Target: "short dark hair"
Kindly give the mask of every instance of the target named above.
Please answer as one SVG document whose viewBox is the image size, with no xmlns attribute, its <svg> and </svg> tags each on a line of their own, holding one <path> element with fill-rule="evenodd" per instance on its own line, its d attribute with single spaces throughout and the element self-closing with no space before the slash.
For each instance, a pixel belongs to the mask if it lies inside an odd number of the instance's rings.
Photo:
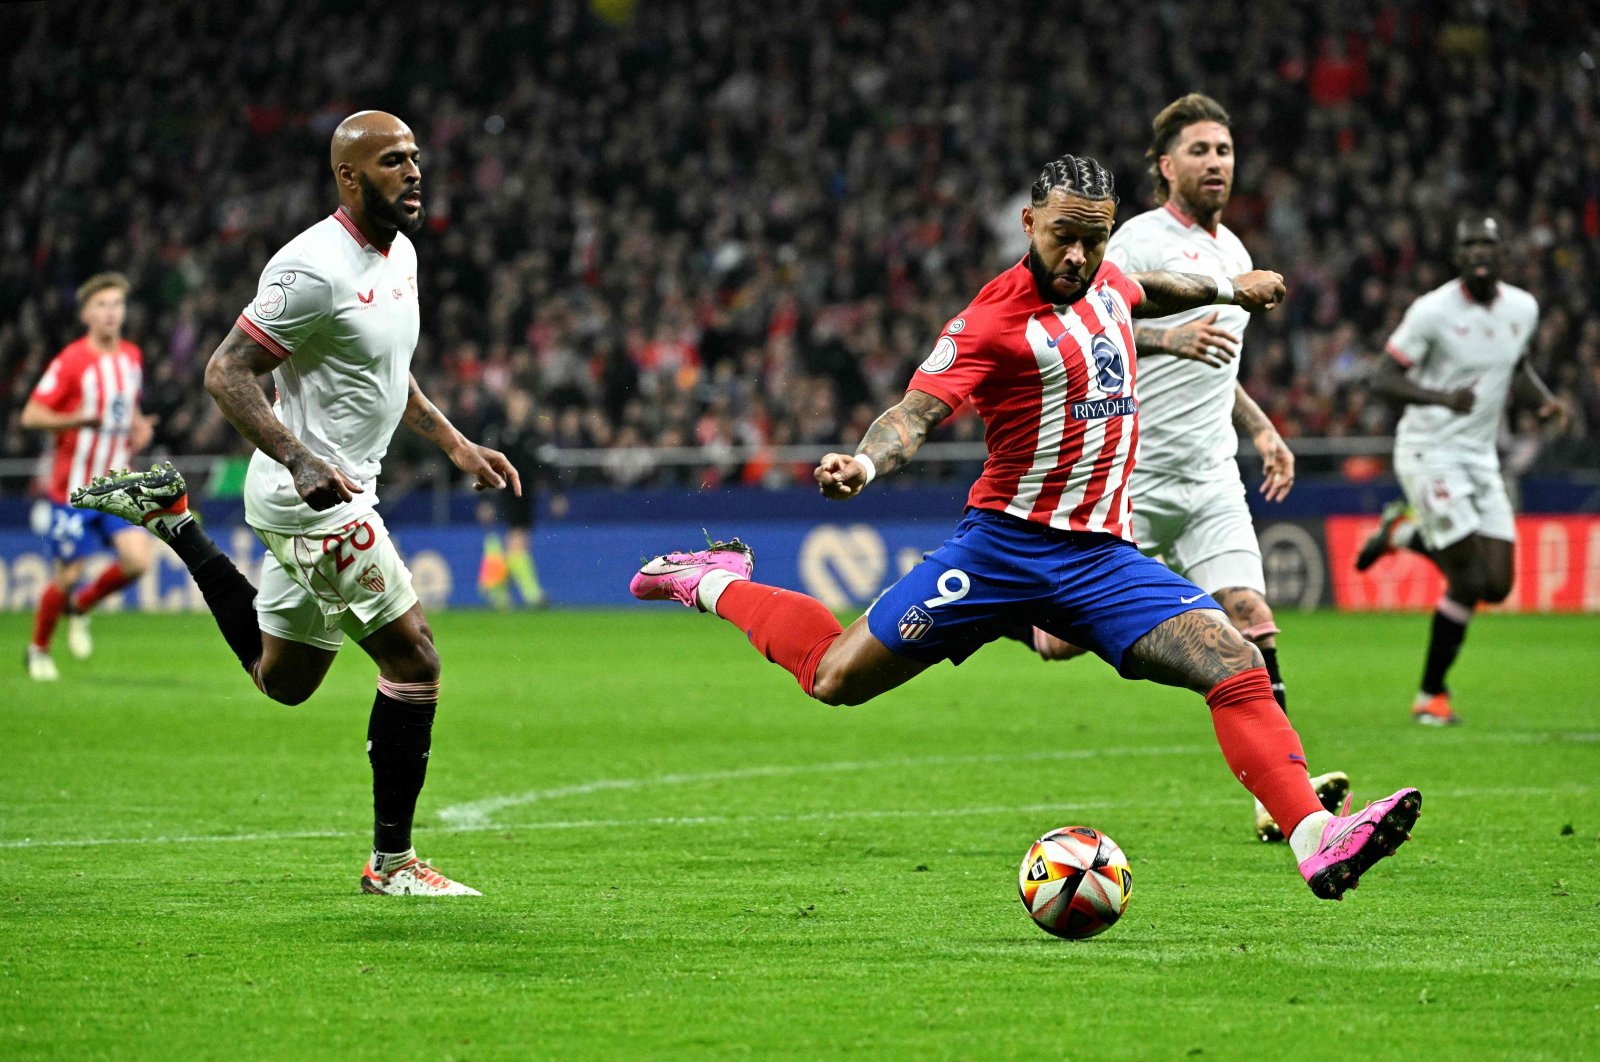
<svg viewBox="0 0 1600 1062">
<path fill-rule="evenodd" d="M 80 310 L 84 307 L 93 296 L 105 290 L 114 289 L 119 290 L 126 296 L 131 286 L 129 280 L 120 272 L 109 271 L 96 274 L 87 279 L 77 290 L 76 295 L 77 304 Z"/>
<path fill-rule="evenodd" d="M 1156 203 L 1163 204 L 1167 201 L 1170 191 L 1168 183 L 1160 171 L 1159 158 L 1169 152 L 1172 144 L 1185 128 L 1198 122 L 1211 121 L 1231 129 L 1231 118 L 1222 105 L 1210 97 L 1199 93 L 1190 93 L 1170 103 L 1157 114 L 1152 122 L 1152 142 L 1146 153 L 1153 181 Z"/>
<path fill-rule="evenodd" d="M 1455 227 L 1455 241 L 1459 243 L 1471 236 L 1474 230 L 1484 229 L 1489 237 L 1498 242 L 1504 243 L 1504 227 L 1497 216 L 1491 213 L 1479 211 L 1473 211 L 1460 216 Z"/>
<path fill-rule="evenodd" d="M 1053 190 L 1059 188 L 1072 195 L 1091 200 L 1115 200 L 1113 175 L 1093 158 L 1065 155 L 1045 165 L 1031 189 L 1031 202 L 1034 207 L 1044 206 Z"/>
</svg>

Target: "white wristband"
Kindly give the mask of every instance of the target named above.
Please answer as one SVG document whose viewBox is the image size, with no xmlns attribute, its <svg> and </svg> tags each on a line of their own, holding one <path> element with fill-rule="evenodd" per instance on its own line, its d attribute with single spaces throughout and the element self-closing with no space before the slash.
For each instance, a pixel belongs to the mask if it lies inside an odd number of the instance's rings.
<svg viewBox="0 0 1600 1062">
<path fill-rule="evenodd" d="M 1217 292 L 1212 304 L 1219 305 L 1233 305 L 1235 301 L 1235 288 L 1230 278 L 1218 277 L 1215 281 Z"/>
<path fill-rule="evenodd" d="M 866 476 L 862 486 L 863 487 L 869 484 L 876 478 L 877 472 L 875 464 L 871 458 L 863 453 L 858 453 L 853 455 L 855 460 L 865 468 Z"/>
</svg>

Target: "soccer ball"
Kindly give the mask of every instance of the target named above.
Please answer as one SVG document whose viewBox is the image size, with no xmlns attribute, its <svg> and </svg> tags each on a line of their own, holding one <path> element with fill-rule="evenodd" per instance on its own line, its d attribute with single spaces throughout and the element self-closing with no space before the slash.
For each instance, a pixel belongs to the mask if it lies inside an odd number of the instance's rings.
<svg viewBox="0 0 1600 1062">
<path fill-rule="evenodd" d="M 1019 891 L 1022 903 L 1035 922 L 1045 931 L 1067 939 L 1086 939 L 1109 929 L 1125 911 L 1131 889 L 1131 871 L 1124 853 L 1111 838 L 1089 827 L 1075 826 L 1053 830 L 1031 844 L 1019 870 Z"/>
</svg>

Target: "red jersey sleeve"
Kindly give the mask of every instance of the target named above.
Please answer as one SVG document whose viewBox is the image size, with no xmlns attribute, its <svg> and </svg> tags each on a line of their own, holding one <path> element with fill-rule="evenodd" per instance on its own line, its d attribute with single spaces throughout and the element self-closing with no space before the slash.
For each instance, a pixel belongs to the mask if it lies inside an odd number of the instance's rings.
<svg viewBox="0 0 1600 1062">
<path fill-rule="evenodd" d="M 1144 293 L 1141 285 L 1130 278 L 1114 263 L 1109 260 L 1103 260 L 1097 279 L 1118 292 L 1127 303 L 1130 311 L 1144 301 Z"/>
<path fill-rule="evenodd" d="M 932 395 L 955 410 L 964 402 L 990 373 L 994 365 L 993 343 L 994 323 L 984 315 L 976 314 L 970 306 L 965 313 L 949 322 L 928 355 L 913 375 L 908 387 Z"/>
<path fill-rule="evenodd" d="M 82 403 L 82 370 L 81 359 L 76 356 L 75 346 L 69 346 L 60 352 L 50 363 L 30 396 L 30 400 L 36 401 L 55 412 L 65 413 L 77 411 Z"/>
</svg>

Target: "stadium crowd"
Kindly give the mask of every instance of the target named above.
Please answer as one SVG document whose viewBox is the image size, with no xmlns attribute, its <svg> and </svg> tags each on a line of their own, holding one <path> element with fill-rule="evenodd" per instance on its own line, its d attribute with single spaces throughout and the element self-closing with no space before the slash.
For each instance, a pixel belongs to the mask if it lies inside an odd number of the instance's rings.
<svg viewBox="0 0 1600 1062">
<path fill-rule="evenodd" d="M 786 483 L 806 470 L 759 460 L 674 471 L 623 447 L 850 444 L 900 392 L 937 331 L 987 279 L 1025 250 L 1017 216 L 1039 164 L 1067 150 L 1096 156 L 1117 173 L 1124 217 L 1151 203 L 1145 159 L 1151 115 L 1176 95 L 1199 89 L 1230 106 L 1240 161 L 1228 221 L 1262 264 L 1288 276 L 1289 305 L 1251 326 L 1241 378 L 1287 437 L 1387 434 L 1395 416 L 1359 385 L 1408 302 L 1451 276 L 1450 225 L 1463 207 L 1492 207 L 1510 232 L 1509 280 L 1533 291 L 1543 308 L 1536 363 L 1575 414 L 1559 435 L 1516 423 L 1513 468 L 1600 465 L 1600 26 L 1585 4 L 1501 3 L 1154 4 L 1086 28 L 1058 5 L 721 0 L 481 5 L 445 0 L 396 16 L 374 0 L 329 7 L 264 0 L 244 5 L 7 5 L 0 15 L 11 97 L 0 133 L 9 200 L 0 231 L 0 457 L 33 457 L 44 441 L 19 429 L 16 416 L 49 356 L 79 333 L 71 292 L 90 273 L 113 267 L 133 279 L 127 335 L 143 347 L 159 452 L 232 453 L 241 445 L 199 386 L 204 362 L 255 290 L 257 271 L 281 243 L 333 207 L 326 148 L 332 127 L 350 111 L 375 106 L 408 118 L 422 143 L 429 231 L 418 239 L 425 325 L 414 371 L 468 436 L 493 439 L 513 389 L 533 395 L 539 428 L 554 447 L 618 448 L 617 461 L 568 477 L 623 484 L 683 480 Z M 390 462 L 399 474 L 427 451 L 401 432 Z M 942 438 L 979 439 L 976 417 L 956 418 Z"/>
</svg>

